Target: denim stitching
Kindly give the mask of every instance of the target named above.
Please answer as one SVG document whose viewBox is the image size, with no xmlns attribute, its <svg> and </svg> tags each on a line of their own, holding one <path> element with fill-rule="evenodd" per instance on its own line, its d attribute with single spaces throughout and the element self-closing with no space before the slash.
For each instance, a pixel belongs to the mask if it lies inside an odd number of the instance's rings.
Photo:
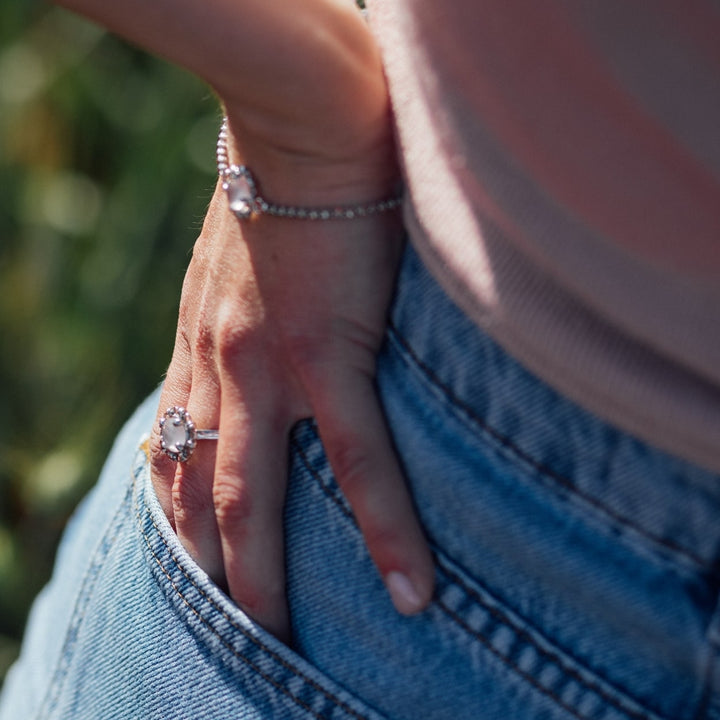
<svg viewBox="0 0 720 720">
<path fill-rule="evenodd" d="M 129 487 L 123 499 L 113 516 L 106 531 L 102 537 L 91 557 L 90 563 L 78 593 L 73 614 L 69 623 L 59 662 L 48 687 L 47 695 L 42 703 L 36 716 L 39 720 L 47 714 L 54 712 L 58 702 L 59 695 L 66 679 L 73 649 L 77 641 L 80 628 L 85 618 L 92 592 L 92 587 L 96 582 L 105 559 L 111 550 L 120 532 L 122 525 L 120 521 L 122 511 L 131 501 L 131 487 Z"/>
<path fill-rule="evenodd" d="M 468 405 L 454 394 L 451 390 L 418 355 L 394 325 L 388 322 L 388 337 L 405 351 L 400 353 L 401 357 L 409 356 L 417 367 L 438 390 L 443 393 L 447 401 L 465 414 L 470 422 L 477 426 L 505 449 L 515 455 L 516 459 L 526 464 L 541 476 L 547 477 L 565 490 L 574 494 L 617 523 L 632 530 L 651 542 L 687 559 L 702 570 L 710 569 L 704 559 L 691 550 L 670 539 L 657 535 L 643 527 L 635 524 L 627 517 L 618 513 L 593 496 L 588 494 L 576 486 L 572 481 L 545 464 L 534 459 L 528 452 L 514 444 L 512 440 L 490 425 Z"/>
<path fill-rule="evenodd" d="M 437 547 L 433 546 L 437 566 L 463 593 L 485 609 L 501 624 L 509 628 L 522 640 L 533 647 L 542 658 L 557 665 L 582 687 L 596 694 L 615 708 L 634 720 L 650 720 L 656 716 L 635 710 L 627 706 L 622 698 L 616 698 L 611 695 L 600 685 L 585 678 L 561 656 L 539 646 L 534 637 L 499 609 L 488 604 L 481 596 L 450 568 L 442 553 Z M 580 720 L 589 720 L 589 716 L 582 715 L 570 706 L 551 690 L 542 686 L 539 682 L 493 646 L 489 640 L 466 624 L 464 620 L 443 602 L 436 597 L 434 603 L 452 620 L 468 633 L 477 639 L 510 668 L 526 680 L 534 687 Z M 326 483 L 319 472 L 313 467 L 303 447 L 297 440 L 292 439 L 291 446 L 299 455 L 305 467 L 318 484 L 323 492 L 352 524 L 356 531 L 360 532 L 352 512 L 347 509 L 339 496 L 340 489 Z M 566 653 L 577 666 L 583 666 L 578 660 Z M 551 646 L 550 641 L 543 639 Z"/>
<path fill-rule="evenodd" d="M 172 587 L 176 594 L 194 615 L 201 622 L 220 640 L 221 644 L 237 658 L 247 665 L 255 672 L 305 710 L 320 720 L 325 720 L 323 715 L 319 714 L 301 700 L 293 695 L 277 681 L 266 673 L 248 658 L 242 655 L 227 641 L 212 626 L 192 605 L 175 583 L 170 575 L 164 567 L 161 560 L 155 553 L 150 544 L 149 540 L 144 531 L 140 530 L 148 549 L 159 568 Z M 138 521 L 142 520 L 138 515 Z"/>
<path fill-rule="evenodd" d="M 480 605 L 500 624 L 511 629 L 518 639 L 532 646 L 544 660 L 556 665 L 573 680 L 591 692 L 595 693 L 603 700 L 635 720 L 648 720 L 655 715 L 636 710 L 628 706 L 622 696 L 614 697 L 595 681 L 583 677 L 577 668 L 573 667 L 559 654 L 541 647 L 530 631 L 517 623 L 500 608 L 490 604 L 473 588 L 468 585 L 459 575 L 452 571 L 445 560 L 438 556 L 438 565 L 441 572 L 470 598 Z M 586 716 L 575 710 L 550 689 L 543 686 L 531 675 L 493 646 L 490 640 L 467 624 L 464 619 L 439 599 L 436 602 L 441 609 L 467 632 L 480 641 L 496 656 L 540 691 L 550 697 L 564 708 L 582 720 L 586 720 Z M 583 665 L 569 653 L 563 650 L 578 667 Z M 536 634 L 545 642 L 552 644 L 535 630 Z M 635 699 L 630 700 L 640 705 Z"/>
<path fill-rule="evenodd" d="M 262 651 L 270 656 L 284 668 L 300 679 L 331 702 L 358 720 L 367 720 L 368 716 L 360 713 L 332 694 L 275 652 L 240 626 L 189 576 L 166 542 L 147 506 L 145 511 L 172 561 L 183 576 L 200 594 L 231 626 Z M 136 516 L 141 534 L 150 552 L 161 571 L 170 582 L 176 593 L 201 622 L 208 628 L 233 655 L 249 666 L 277 689 L 319 720 L 326 720 L 327 716 L 314 710 L 232 647 L 212 625 L 193 606 L 174 582 L 152 547 L 149 538 L 144 529 L 139 508 L 136 504 L 137 511 Z"/>
<path fill-rule="evenodd" d="M 533 687 L 542 694 L 548 697 L 559 706 L 580 720 L 590 720 L 590 716 L 582 714 L 563 700 L 552 690 L 545 687 L 529 673 L 525 672 L 493 646 L 489 639 L 471 628 L 467 624 L 458 614 L 438 599 L 435 603 L 446 615 L 466 632 L 482 643 L 488 650 Z M 617 709 L 637 720 L 650 720 L 651 716 L 631 710 L 625 710 L 612 699 L 604 696 L 603 692 L 598 692 L 601 698 L 609 702 Z M 583 685 L 592 692 L 593 688 L 586 685 L 583 680 Z M 535 646 L 536 650 L 542 654 L 541 650 Z"/>
</svg>

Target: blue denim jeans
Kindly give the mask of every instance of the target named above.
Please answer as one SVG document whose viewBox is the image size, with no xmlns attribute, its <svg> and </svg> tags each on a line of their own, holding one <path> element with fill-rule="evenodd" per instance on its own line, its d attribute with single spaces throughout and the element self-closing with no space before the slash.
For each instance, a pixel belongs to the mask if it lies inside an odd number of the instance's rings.
<svg viewBox="0 0 720 720">
<path fill-rule="evenodd" d="M 292 649 L 281 644 L 250 620 L 199 569 L 177 541 L 152 492 L 144 440 L 157 414 L 157 396 L 148 399 L 121 433 L 98 484 L 77 513 L 60 548 L 54 577 L 34 606 L 21 658 L 9 676 L 0 705 L 0 720 L 106 720 L 130 718 L 204 720 L 295 718 L 322 720 L 400 719 L 555 720 L 720 719 L 719 615 L 720 479 L 652 448 L 600 421 L 531 376 L 456 309 L 408 248 L 379 365 L 378 384 L 396 444 L 436 558 L 438 591 L 430 608 L 418 617 L 397 616 L 370 560 L 348 504 L 334 481 L 312 420 L 298 424 L 292 438 L 286 520 L 288 589 L 294 632 Z"/>
</svg>

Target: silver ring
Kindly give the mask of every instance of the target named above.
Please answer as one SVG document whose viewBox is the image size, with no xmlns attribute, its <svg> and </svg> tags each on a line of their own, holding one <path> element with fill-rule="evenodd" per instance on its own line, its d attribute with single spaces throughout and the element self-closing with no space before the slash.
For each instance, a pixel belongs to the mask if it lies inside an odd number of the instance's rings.
<svg viewBox="0 0 720 720">
<path fill-rule="evenodd" d="M 161 448 L 170 459 L 176 462 L 186 462 L 192 454 L 198 440 L 219 440 L 219 430 L 197 429 L 189 413 L 182 406 L 172 406 L 166 410 L 159 420 Z"/>
</svg>

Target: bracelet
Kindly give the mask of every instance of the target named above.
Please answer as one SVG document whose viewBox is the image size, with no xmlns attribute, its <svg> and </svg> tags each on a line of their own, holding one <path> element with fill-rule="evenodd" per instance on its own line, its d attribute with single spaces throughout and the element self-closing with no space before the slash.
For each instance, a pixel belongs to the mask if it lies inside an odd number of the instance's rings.
<svg viewBox="0 0 720 720">
<path fill-rule="evenodd" d="M 228 122 L 225 116 L 220 129 L 217 144 L 217 167 L 222 186 L 227 195 L 231 211 L 240 219 L 245 219 L 262 214 L 293 219 L 318 220 L 333 220 L 340 219 L 347 220 L 364 217 L 396 209 L 402 204 L 402 195 L 367 204 L 349 206 L 309 208 L 274 204 L 263 198 L 258 192 L 254 177 L 247 167 L 230 164 L 228 149 Z"/>
</svg>

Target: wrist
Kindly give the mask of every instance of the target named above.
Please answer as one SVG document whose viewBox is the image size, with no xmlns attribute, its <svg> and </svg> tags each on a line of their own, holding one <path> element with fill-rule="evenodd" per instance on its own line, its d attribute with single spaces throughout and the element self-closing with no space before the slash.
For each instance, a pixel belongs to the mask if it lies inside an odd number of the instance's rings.
<svg viewBox="0 0 720 720">
<path fill-rule="evenodd" d="M 239 219 L 244 220 L 256 215 L 266 215 L 290 219 L 318 221 L 327 220 L 348 220 L 361 218 L 395 210 L 400 207 L 402 196 L 399 188 L 392 193 L 368 202 L 357 202 L 357 195 L 350 204 L 342 201 L 324 205 L 310 204 L 277 203 L 268 196 L 263 194 L 251 169 L 246 166 L 233 163 L 229 146 L 230 133 L 226 116 L 219 131 L 216 154 L 217 168 L 222 188 L 226 193 L 230 209 Z M 331 198 L 328 193 L 322 193 L 324 203 L 329 203 Z"/>
<path fill-rule="evenodd" d="M 246 166 L 251 169 L 257 184 L 257 193 L 270 204 L 312 208 L 371 205 L 400 195 L 401 181 L 390 132 L 386 130 L 386 137 L 373 142 L 354 154 L 348 153 L 340 157 L 308 152 L 291 151 L 248 138 L 246 133 L 240 143 L 232 130 L 231 117 L 219 151 L 224 155 L 219 160 L 220 172 L 227 166 Z"/>
</svg>

